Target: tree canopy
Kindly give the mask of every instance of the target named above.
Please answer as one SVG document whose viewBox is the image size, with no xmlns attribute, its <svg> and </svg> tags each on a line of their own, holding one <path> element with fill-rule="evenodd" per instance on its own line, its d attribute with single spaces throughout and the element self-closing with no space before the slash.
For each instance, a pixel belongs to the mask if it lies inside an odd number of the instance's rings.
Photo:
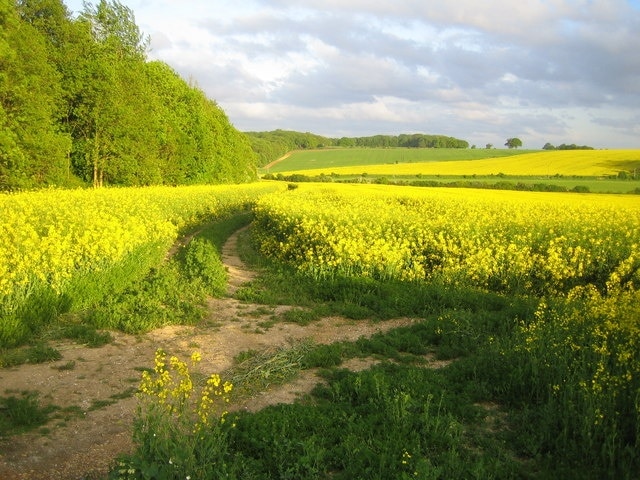
<svg viewBox="0 0 640 480">
<path fill-rule="evenodd" d="M 48 186 L 184 184 L 203 183 L 234 183 L 254 180 L 256 156 L 247 137 L 232 126 L 222 109 L 198 88 L 186 82 L 165 63 L 147 60 L 148 40 L 136 25 L 133 11 L 117 1 L 100 0 L 96 5 L 84 2 L 84 10 L 74 19 L 61 0 L 0 0 L 0 191 Z"/>
<path fill-rule="evenodd" d="M 387 135 L 378 135 L 367 137 L 359 137 L 347 139 L 347 143 L 357 147 L 394 147 L 417 148 L 469 148 L 469 144 L 467 141 L 448 136 L 416 133 L 414 134 L 401 134 L 397 136 Z M 337 144 L 340 145 L 344 144 L 345 138 L 338 140 Z"/>
<path fill-rule="evenodd" d="M 515 137 L 507 139 L 505 144 L 509 149 L 521 147 L 522 146 L 522 142 L 519 138 Z"/>
<path fill-rule="evenodd" d="M 557 147 L 548 142 L 542 147 L 545 150 L 593 150 L 594 148 L 586 145 L 566 144 L 562 144 Z"/>
</svg>

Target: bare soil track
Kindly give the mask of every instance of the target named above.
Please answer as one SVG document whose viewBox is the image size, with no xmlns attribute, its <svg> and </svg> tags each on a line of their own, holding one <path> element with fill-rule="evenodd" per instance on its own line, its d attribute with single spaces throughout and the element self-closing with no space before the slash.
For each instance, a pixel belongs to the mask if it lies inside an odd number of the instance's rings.
<svg viewBox="0 0 640 480">
<path fill-rule="evenodd" d="M 263 167 L 266 171 L 290 156 L 295 152 L 291 151 L 285 154 L 277 159 L 269 163 Z"/>
<path fill-rule="evenodd" d="M 64 354 L 62 360 L 53 363 L 0 369 L 0 395 L 36 390 L 42 402 L 70 409 L 73 413 L 70 418 L 53 420 L 42 430 L 0 439 L 0 480 L 103 479 L 117 454 L 132 452 L 131 428 L 136 406 L 134 392 L 139 383 L 141 369 L 153 367 L 154 352 L 159 348 L 186 360 L 193 351 L 201 351 L 203 359 L 199 369 L 204 373 L 222 372 L 232 366 L 234 355 L 250 349 L 259 351 L 284 345 L 295 339 L 311 338 L 318 343 L 330 343 L 343 340 L 352 340 L 413 322 L 408 317 L 379 323 L 368 321 L 353 321 L 336 317 L 324 318 L 307 326 L 287 323 L 277 323 L 266 331 L 259 324 L 290 307 L 248 304 L 234 299 L 233 294 L 241 285 L 255 276 L 240 260 L 237 254 L 238 231 L 226 241 L 222 257 L 229 273 L 228 295 L 223 298 L 208 300 L 208 319 L 196 327 L 176 326 L 167 327 L 138 336 L 114 333 L 114 343 L 98 348 L 90 348 L 71 343 L 54 345 Z M 241 400 L 232 407 L 257 410 L 270 404 L 293 401 L 301 394 L 308 392 L 319 380 L 313 371 L 306 371 L 290 384 L 273 388 L 254 397 Z M 366 368 L 360 359 L 347 365 L 354 369 Z"/>
</svg>

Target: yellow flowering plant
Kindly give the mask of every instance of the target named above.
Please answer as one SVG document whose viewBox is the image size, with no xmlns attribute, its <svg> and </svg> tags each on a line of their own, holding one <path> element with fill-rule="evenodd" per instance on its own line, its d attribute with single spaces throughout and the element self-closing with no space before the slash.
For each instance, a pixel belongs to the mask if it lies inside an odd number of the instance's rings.
<svg viewBox="0 0 640 480">
<path fill-rule="evenodd" d="M 134 428 L 134 439 L 137 449 L 134 455 L 120 462 L 120 466 L 113 471 L 117 478 L 218 478 L 224 470 L 228 429 L 234 427 L 233 423 L 226 422 L 227 412 L 225 408 L 234 385 L 213 373 L 203 382 L 196 381 L 195 367 L 203 360 L 199 352 L 192 353 L 188 362 L 181 360 L 176 356 L 169 356 L 162 350 L 156 350 L 153 370 L 144 370 L 137 397 L 138 405 Z"/>
<path fill-rule="evenodd" d="M 603 292 L 621 286 L 635 290 L 640 284 L 640 198 L 633 195 L 574 195 L 563 193 L 488 191 L 468 189 L 432 189 L 409 187 L 394 189 L 377 185 L 321 185 L 306 184 L 286 195 L 274 194 L 261 197 L 255 208 L 255 240 L 262 254 L 284 261 L 317 278 L 365 276 L 382 280 L 425 281 L 441 278 L 450 283 L 462 283 L 501 293 L 545 295 L 565 295 L 574 287 L 590 283 Z"/>
<path fill-rule="evenodd" d="M 284 195 L 266 195 L 255 204 L 255 239 L 260 251 L 315 278 L 368 277 L 385 282 L 389 279 L 405 281 L 407 286 L 424 283 L 478 289 L 538 303 L 537 312 L 508 320 L 506 336 L 489 336 L 473 372 L 481 372 L 500 400 L 508 405 L 530 405 L 522 428 L 532 427 L 523 437 L 533 439 L 525 446 L 532 457 L 553 452 L 577 452 L 613 473 L 635 464 L 640 445 L 640 214 L 640 198 L 636 195 L 609 195 L 414 188 L 392 188 L 376 185 L 304 184 Z M 465 334 L 483 326 L 479 314 L 456 311 L 442 314 L 443 327 L 450 323 L 457 328 L 437 334 L 448 342 L 456 335 L 456 348 L 477 337 Z"/>
<path fill-rule="evenodd" d="M 92 190 L 50 190 L 0 194 L 0 320 L 0 347 L 11 346 L 24 342 L 54 315 L 68 308 L 81 309 L 101 300 L 106 295 L 112 295 L 115 288 L 145 274 L 149 268 L 162 262 L 167 250 L 180 233 L 206 220 L 216 219 L 246 208 L 262 194 L 283 189 L 278 185 L 257 183 L 245 185 L 119 188 Z"/>
<path fill-rule="evenodd" d="M 612 472 L 633 464 L 635 453 L 640 446 L 640 405 L 638 394 L 640 390 L 640 292 L 619 288 L 604 295 L 591 285 L 574 288 L 566 298 L 541 299 L 533 319 L 520 322 L 511 338 L 501 343 L 497 357 L 499 365 L 509 365 L 508 369 L 491 373 L 494 387 L 510 402 L 542 405 L 543 415 L 538 414 L 534 421 L 521 420 L 522 425 L 531 425 L 537 442 L 529 454 L 537 454 L 541 451 L 568 451 L 577 447 L 590 452 L 592 460 Z"/>
</svg>

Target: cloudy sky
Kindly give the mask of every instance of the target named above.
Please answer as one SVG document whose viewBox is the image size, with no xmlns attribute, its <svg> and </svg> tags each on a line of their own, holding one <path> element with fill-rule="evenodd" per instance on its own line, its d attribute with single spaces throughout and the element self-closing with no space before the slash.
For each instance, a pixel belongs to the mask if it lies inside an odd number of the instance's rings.
<svg viewBox="0 0 640 480">
<path fill-rule="evenodd" d="M 541 148 L 546 142 L 586 144 L 599 148 L 640 148 L 640 0 L 311 0 L 119 0 L 134 12 L 137 25 L 151 38 L 150 58 L 166 62 L 186 79 L 191 79 L 222 107 L 237 129 L 260 131 L 280 129 L 307 131 L 331 137 L 420 132 L 455 136 L 483 148 L 488 142 L 501 148 L 508 137 L 519 137 L 526 148 Z M 82 0 L 64 0 L 73 13 L 82 10 Z"/>
</svg>

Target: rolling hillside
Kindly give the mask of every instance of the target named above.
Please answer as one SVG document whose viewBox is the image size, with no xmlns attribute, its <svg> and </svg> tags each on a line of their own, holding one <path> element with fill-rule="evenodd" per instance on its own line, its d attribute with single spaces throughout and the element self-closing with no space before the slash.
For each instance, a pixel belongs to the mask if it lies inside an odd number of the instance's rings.
<svg viewBox="0 0 640 480">
<path fill-rule="evenodd" d="M 458 150 L 459 158 L 442 156 L 444 152 L 424 151 L 420 152 L 407 149 L 388 149 L 381 155 L 378 150 L 369 152 L 370 164 L 360 163 L 366 159 L 366 150 L 319 150 L 312 152 L 295 152 L 270 171 L 288 174 L 301 174 L 312 176 L 323 174 L 354 175 L 365 173 L 373 175 L 462 175 L 557 176 L 583 176 L 596 177 L 617 175 L 622 172 L 629 176 L 640 174 L 640 150 L 598 150 L 550 151 L 527 153 L 508 150 Z M 314 165 L 314 168 L 300 168 L 302 155 L 307 165 Z M 494 158 L 482 158 L 481 152 L 493 153 Z M 421 157 L 413 156 L 424 152 L 431 153 L 432 157 Z M 442 158 L 437 158 L 434 154 L 440 154 Z M 495 158 L 498 154 L 504 156 Z"/>
</svg>

